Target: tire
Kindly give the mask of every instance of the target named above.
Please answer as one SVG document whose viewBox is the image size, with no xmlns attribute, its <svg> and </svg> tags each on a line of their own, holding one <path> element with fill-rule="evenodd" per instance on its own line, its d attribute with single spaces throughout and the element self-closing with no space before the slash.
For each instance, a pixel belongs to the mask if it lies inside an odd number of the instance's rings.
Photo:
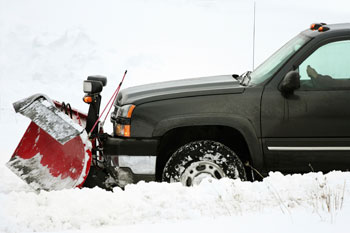
<svg viewBox="0 0 350 233">
<path fill-rule="evenodd" d="M 181 147 L 176 151 L 172 155 L 166 164 L 163 171 L 162 180 L 166 182 L 180 182 L 186 186 L 192 186 L 199 183 L 208 176 L 217 179 L 225 177 L 236 179 L 246 180 L 246 173 L 243 164 L 236 154 L 228 147 L 220 143 L 213 141 L 206 140 L 204 141 L 195 141 L 187 144 Z"/>
</svg>

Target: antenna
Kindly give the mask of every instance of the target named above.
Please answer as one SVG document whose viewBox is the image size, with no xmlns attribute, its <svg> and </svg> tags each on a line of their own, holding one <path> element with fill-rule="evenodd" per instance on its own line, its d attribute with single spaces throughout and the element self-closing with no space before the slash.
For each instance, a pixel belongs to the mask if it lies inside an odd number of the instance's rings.
<svg viewBox="0 0 350 233">
<path fill-rule="evenodd" d="M 254 0 L 254 11 L 253 26 L 253 51 L 252 66 L 252 71 L 254 70 L 255 64 L 254 65 L 255 61 L 255 27 L 256 11 L 256 3 Z"/>
</svg>

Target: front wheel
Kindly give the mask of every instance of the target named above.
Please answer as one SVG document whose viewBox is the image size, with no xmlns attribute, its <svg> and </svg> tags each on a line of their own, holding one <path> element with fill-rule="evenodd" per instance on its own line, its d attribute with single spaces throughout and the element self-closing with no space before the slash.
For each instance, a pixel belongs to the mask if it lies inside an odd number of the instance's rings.
<svg viewBox="0 0 350 233">
<path fill-rule="evenodd" d="M 239 178 L 246 181 L 246 175 L 244 167 L 241 161 L 235 153 L 228 147 L 218 142 L 206 140 L 204 141 L 197 141 L 189 143 L 181 147 L 176 151 L 175 151 L 166 164 L 163 171 L 162 180 L 168 182 L 180 182 L 186 186 L 190 186 L 198 184 L 204 179 L 209 178 L 220 179 L 224 177 L 235 179 Z"/>
</svg>

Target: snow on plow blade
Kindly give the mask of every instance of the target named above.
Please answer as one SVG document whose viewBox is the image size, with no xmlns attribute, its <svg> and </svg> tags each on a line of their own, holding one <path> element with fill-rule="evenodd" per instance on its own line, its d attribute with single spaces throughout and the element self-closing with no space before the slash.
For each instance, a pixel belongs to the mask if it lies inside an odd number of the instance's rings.
<svg viewBox="0 0 350 233">
<path fill-rule="evenodd" d="M 32 120 L 19 144 L 7 165 L 12 171 L 36 190 L 57 190 L 76 187 L 81 187 L 85 180 L 90 169 L 91 155 L 91 144 L 84 128 L 75 121 L 82 122 L 80 113 L 71 111 L 72 119 L 63 112 L 59 110 L 49 98 L 43 95 L 38 94 L 17 102 L 13 104 L 16 112 L 23 114 Z"/>
</svg>

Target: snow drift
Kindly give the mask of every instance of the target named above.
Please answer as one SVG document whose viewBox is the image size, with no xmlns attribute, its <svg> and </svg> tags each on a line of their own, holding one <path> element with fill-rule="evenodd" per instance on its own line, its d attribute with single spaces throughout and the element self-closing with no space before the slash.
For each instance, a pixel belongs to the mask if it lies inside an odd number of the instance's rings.
<svg viewBox="0 0 350 233">
<path fill-rule="evenodd" d="M 178 183 L 169 184 L 165 183 L 142 183 L 126 186 L 125 192 L 116 187 L 112 193 L 98 188 L 93 189 L 69 190 L 36 193 L 19 186 L 9 185 L 1 190 L 0 197 L 3 215 L 0 221 L 0 232 L 42 231 L 89 230 L 97 229 L 101 230 L 101 227 L 114 227 L 138 224 L 173 223 L 194 220 L 230 218 L 231 220 L 244 217 L 249 218 L 253 221 L 260 217 L 275 216 L 277 222 L 282 221 L 297 224 L 302 222 L 304 218 L 321 223 L 330 223 L 342 226 L 347 223 L 347 217 L 350 212 L 350 189 L 347 183 L 350 178 L 350 173 L 333 172 L 326 175 L 319 173 L 312 173 L 304 175 L 283 176 L 279 173 L 272 173 L 262 182 L 242 182 L 238 180 L 223 179 L 219 180 L 206 180 L 199 185 L 191 188 L 185 187 Z M 255 231 L 259 226 L 250 226 Z"/>
</svg>

